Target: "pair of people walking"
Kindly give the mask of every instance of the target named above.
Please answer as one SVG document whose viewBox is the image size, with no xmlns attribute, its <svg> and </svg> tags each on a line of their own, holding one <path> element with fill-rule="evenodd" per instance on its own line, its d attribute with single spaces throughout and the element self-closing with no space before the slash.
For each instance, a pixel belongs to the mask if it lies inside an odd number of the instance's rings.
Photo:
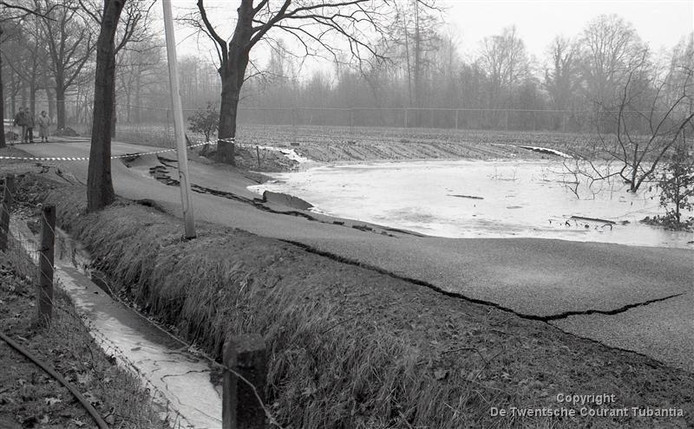
<svg viewBox="0 0 694 429">
<path fill-rule="evenodd" d="M 33 116 L 28 108 L 20 108 L 18 112 L 14 118 L 14 125 L 21 127 L 21 132 L 20 141 L 23 143 L 33 143 L 33 134 L 34 120 Z"/>
<path fill-rule="evenodd" d="M 38 122 L 39 128 L 39 135 L 42 142 L 48 142 L 48 132 L 51 121 L 49 116 L 47 116 L 46 111 L 42 111 L 41 114 L 35 122 L 34 117 L 29 108 L 20 108 L 14 119 L 14 125 L 21 127 L 21 141 L 24 143 L 34 143 L 34 135 L 33 131 L 36 122 Z"/>
</svg>

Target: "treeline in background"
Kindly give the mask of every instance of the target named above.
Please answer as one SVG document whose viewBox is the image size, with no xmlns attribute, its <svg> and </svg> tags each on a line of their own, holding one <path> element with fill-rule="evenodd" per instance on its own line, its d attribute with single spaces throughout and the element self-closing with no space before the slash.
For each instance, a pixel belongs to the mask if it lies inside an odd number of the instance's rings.
<svg viewBox="0 0 694 429">
<path fill-rule="evenodd" d="M 615 15 L 601 15 L 586 24 L 579 34 L 556 37 L 540 58 L 530 55 L 514 26 L 484 38 L 475 51 L 464 55 L 459 50 L 457 36 L 446 29 L 442 11 L 408 2 L 399 8 L 378 56 L 363 58 L 359 64 L 336 56 L 320 59 L 300 55 L 301 49 L 277 37 L 248 71 L 240 103 L 239 124 L 395 127 L 580 132 L 606 131 L 614 129 L 615 112 L 625 105 L 625 88 L 629 88 L 629 116 L 633 130 L 646 132 L 651 123 L 649 116 L 661 114 L 693 83 L 688 80 L 694 67 L 694 35 L 690 35 L 668 50 L 653 52 L 630 23 Z M 55 8 L 50 17 L 32 16 L 3 25 L 2 56 L 5 112 L 11 118 L 20 106 L 27 106 L 36 113 L 46 109 L 57 127 L 88 128 L 92 115 L 95 34 L 94 21 L 78 8 Z M 117 58 L 117 127 L 171 123 L 165 44 L 150 10 Z M 213 109 L 218 104 L 221 90 L 217 67 L 210 58 L 183 53 L 179 54 L 181 93 L 187 116 L 211 103 Z M 687 106 L 678 103 L 678 108 L 692 109 L 691 97 Z M 49 6 L 51 0 L 34 0 Z"/>
</svg>

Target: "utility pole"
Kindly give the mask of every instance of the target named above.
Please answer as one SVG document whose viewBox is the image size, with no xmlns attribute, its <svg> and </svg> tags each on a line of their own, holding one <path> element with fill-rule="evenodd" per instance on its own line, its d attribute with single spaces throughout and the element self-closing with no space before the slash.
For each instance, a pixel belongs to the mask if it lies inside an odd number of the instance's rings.
<svg viewBox="0 0 694 429">
<path fill-rule="evenodd" d="M 192 204 L 190 196 L 190 185 L 189 181 L 187 151 L 184 130 L 184 123 L 182 105 L 180 94 L 177 61 L 175 38 L 170 0 L 162 0 L 164 16 L 165 32 L 169 73 L 170 87 L 172 102 L 175 136 L 177 151 L 179 177 L 185 232 L 185 238 L 189 239 L 197 237 L 196 236 Z"/>
</svg>

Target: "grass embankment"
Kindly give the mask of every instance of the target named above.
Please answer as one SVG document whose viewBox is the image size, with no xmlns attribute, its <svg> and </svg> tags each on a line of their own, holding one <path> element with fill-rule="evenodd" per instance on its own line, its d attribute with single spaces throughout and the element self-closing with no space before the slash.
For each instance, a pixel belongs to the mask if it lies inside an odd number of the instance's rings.
<svg viewBox="0 0 694 429">
<path fill-rule="evenodd" d="M 16 241 L 11 238 L 9 252 L 0 253 L 0 331 L 35 357 L 57 371 L 85 397 L 109 425 L 120 428 L 144 429 L 168 427 L 161 420 L 158 413 L 165 410 L 154 404 L 138 379 L 118 366 L 115 360 L 106 355 L 97 345 L 67 296 L 58 287 L 54 296 L 53 320 L 49 328 L 41 328 L 36 325 L 35 283 L 31 280 L 37 268 Z M 75 428 L 96 427 L 94 420 L 65 387 L 5 342 L 0 339 L 0 427 L 5 429 L 26 428 Z M 31 211 L 20 192 L 15 195 L 18 205 L 12 216 L 18 217 Z"/>
<path fill-rule="evenodd" d="M 694 374 L 667 367 L 645 356 L 613 349 L 562 332 L 545 323 L 521 319 L 513 314 L 442 295 L 424 287 L 383 274 L 309 253 L 292 245 L 238 230 L 209 225 L 199 225 L 197 239 L 182 242 L 180 221 L 151 208 L 121 202 L 97 214 L 85 214 L 84 188 L 54 189 L 47 200 L 58 205 L 58 221 L 89 249 L 98 266 L 115 280 L 121 294 L 218 359 L 225 338 L 240 333 L 259 333 L 265 337 L 270 356 L 267 390 L 270 410 L 283 426 L 297 428 L 368 428 L 555 427 L 685 427 L 694 425 Z M 616 402 L 601 407 L 630 409 L 625 417 L 493 417 L 490 408 L 537 408 L 598 409 L 599 405 L 569 405 L 558 402 L 557 394 L 615 394 Z M 631 407 L 681 409 L 682 417 L 633 417 Z"/>
</svg>

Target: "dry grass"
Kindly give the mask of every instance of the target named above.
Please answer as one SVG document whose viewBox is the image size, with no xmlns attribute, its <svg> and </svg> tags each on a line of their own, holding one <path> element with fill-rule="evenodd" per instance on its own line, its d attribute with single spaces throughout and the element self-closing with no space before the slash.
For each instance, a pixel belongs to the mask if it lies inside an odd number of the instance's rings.
<svg viewBox="0 0 694 429">
<path fill-rule="evenodd" d="M 83 189 L 54 190 L 48 199 L 57 205 L 59 222 L 91 252 L 99 269 L 112 277 L 120 287 L 119 293 L 132 299 L 136 305 L 218 359 L 225 339 L 241 333 L 261 333 L 270 352 L 268 392 L 270 410 L 286 428 L 369 428 L 556 427 L 598 426 L 603 427 L 684 427 L 694 424 L 694 375 L 666 367 L 646 357 L 613 349 L 568 335 L 544 323 L 524 320 L 511 314 L 440 295 L 433 291 L 392 277 L 305 252 L 293 246 L 232 229 L 209 225 L 200 226 L 196 240 L 181 241 L 181 222 L 152 209 L 122 202 L 98 214 L 84 215 Z M 496 418 L 489 416 L 490 407 L 557 407 L 557 393 L 615 393 L 621 406 L 675 406 L 683 409 L 686 417 L 654 419 L 624 418 Z"/>
</svg>

